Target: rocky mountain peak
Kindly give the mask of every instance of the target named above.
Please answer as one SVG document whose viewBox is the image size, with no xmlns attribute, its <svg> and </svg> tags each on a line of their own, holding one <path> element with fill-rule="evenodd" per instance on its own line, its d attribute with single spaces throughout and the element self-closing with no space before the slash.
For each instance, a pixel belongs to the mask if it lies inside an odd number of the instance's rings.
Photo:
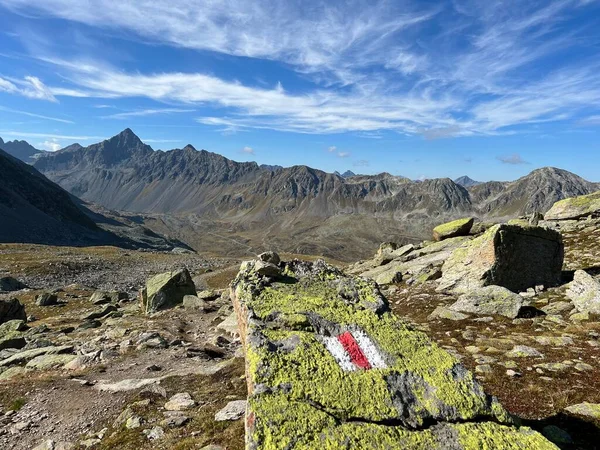
<svg viewBox="0 0 600 450">
<path fill-rule="evenodd" d="M 465 175 L 458 178 L 454 180 L 455 183 L 464 187 L 467 188 L 481 184 L 483 184 L 481 182 L 473 180 L 473 179 Z"/>
</svg>

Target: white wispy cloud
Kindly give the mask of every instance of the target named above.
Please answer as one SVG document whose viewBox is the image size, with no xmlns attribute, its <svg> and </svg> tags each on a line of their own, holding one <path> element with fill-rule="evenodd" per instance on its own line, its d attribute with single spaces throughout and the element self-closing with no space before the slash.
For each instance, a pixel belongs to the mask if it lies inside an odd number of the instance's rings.
<svg viewBox="0 0 600 450">
<path fill-rule="evenodd" d="M 5 77 L 0 77 L 0 91 L 8 92 L 8 93 L 21 95 L 30 98 L 35 99 L 46 100 L 56 102 L 57 100 L 50 90 L 37 77 L 31 76 L 25 76 L 22 80 Z"/>
<path fill-rule="evenodd" d="M 39 114 L 15 109 L 2 106 L 0 106 L 0 111 L 8 112 L 14 114 L 23 115 L 35 118 L 57 122 L 68 124 L 74 124 L 75 122 L 70 120 L 54 117 Z"/>
<path fill-rule="evenodd" d="M 255 155 L 255 150 L 252 148 L 248 146 L 246 146 L 242 148 L 241 153 L 252 155 Z"/>
<path fill-rule="evenodd" d="M 598 115 L 597 107 L 600 97 L 599 63 L 591 58 L 549 61 L 549 57 L 599 44 L 584 33 L 584 27 L 563 27 L 574 12 L 593 7 L 594 1 L 572 0 L 486 2 L 474 0 L 460 0 L 424 8 L 423 3 L 355 0 L 348 2 L 324 1 L 307 8 L 305 1 L 205 1 L 173 0 L 166 4 L 147 0 L 123 0 L 117 3 L 107 0 L 0 0 L 0 4 L 17 12 L 52 16 L 116 32 L 124 30 L 148 40 L 168 45 L 282 62 L 313 83 L 313 88 L 290 93 L 280 83 L 271 88 L 246 84 L 203 73 L 166 72 L 162 73 L 128 72 L 91 58 L 68 60 L 51 55 L 48 51 L 34 56 L 65 71 L 72 86 L 48 87 L 37 78 L 18 80 L 0 77 L 0 91 L 54 101 L 58 97 L 132 98 L 142 97 L 182 108 L 156 108 L 118 113 L 106 117 L 120 119 L 164 113 L 189 112 L 194 105 L 209 105 L 217 110 L 196 119 L 199 123 L 229 132 L 251 129 L 268 129 L 304 133 L 335 133 L 353 131 L 362 136 L 377 137 L 377 132 L 388 130 L 433 139 L 462 136 L 514 133 L 509 127 L 545 122 L 568 121 L 583 114 Z"/>
<path fill-rule="evenodd" d="M 192 109 L 170 108 L 161 108 L 157 109 L 146 109 L 142 110 L 130 111 L 104 116 L 101 118 L 116 119 L 127 119 L 133 117 L 141 117 L 166 114 L 183 113 L 195 112 L 196 111 Z"/>
</svg>

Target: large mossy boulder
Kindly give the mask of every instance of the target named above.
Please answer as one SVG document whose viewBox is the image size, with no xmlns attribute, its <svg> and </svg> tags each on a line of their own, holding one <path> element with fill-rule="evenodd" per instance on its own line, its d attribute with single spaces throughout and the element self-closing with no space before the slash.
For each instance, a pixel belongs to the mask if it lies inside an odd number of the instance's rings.
<svg viewBox="0 0 600 450">
<path fill-rule="evenodd" d="M 567 296 L 572 302 L 575 307 L 579 312 L 596 314 L 600 315 L 600 283 L 585 271 L 581 270 L 577 270 L 574 275 L 574 279 L 569 285 L 567 292 Z"/>
<path fill-rule="evenodd" d="M 349 276 L 321 261 L 313 263 L 294 261 L 280 264 L 282 276 L 275 280 L 257 273 L 253 264 L 245 264 L 230 287 L 245 355 L 249 395 L 246 413 L 246 448 L 254 450 L 288 448 L 319 449 L 467 449 L 478 448 L 511 449 L 518 448 L 557 449 L 540 434 L 525 427 L 519 427 L 494 397 L 487 395 L 471 373 L 454 357 L 390 312 L 388 304 L 373 281 L 364 278 Z"/>
<path fill-rule="evenodd" d="M 439 241 L 453 237 L 462 236 L 468 235 L 474 223 L 474 218 L 464 218 L 456 220 L 450 222 L 439 225 L 433 229 L 433 237 L 435 241 Z"/>
<path fill-rule="evenodd" d="M 21 304 L 18 299 L 10 299 L 8 300 L 0 300 L 0 324 L 6 322 L 13 320 L 21 320 L 26 321 L 27 317 L 24 305 Z"/>
<path fill-rule="evenodd" d="M 523 227 L 515 225 L 501 224 L 488 229 L 484 234 L 456 249 L 444 263 L 438 290 L 460 293 L 469 293 L 483 286 L 492 285 L 502 286 L 514 292 L 521 292 L 538 285 L 553 286 L 560 283 L 564 256 L 564 246 L 560 233 L 551 229 L 539 227 Z"/>
<path fill-rule="evenodd" d="M 147 280 L 146 287 L 140 291 L 140 298 L 142 310 L 147 314 L 166 309 L 182 304 L 184 296 L 189 295 L 196 295 L 195 285 L 188 270 L 184 268 L 176 271 L 159 274 Z"/>
<path fill-rule="evenodd" d="M 600 191 L 591 194 L 570 198 L 569 198 L 556 202 L 545 215 L 545 220 L 568 220 L 577 219 L 590 216 L 600 215 Z"/>
</svg>

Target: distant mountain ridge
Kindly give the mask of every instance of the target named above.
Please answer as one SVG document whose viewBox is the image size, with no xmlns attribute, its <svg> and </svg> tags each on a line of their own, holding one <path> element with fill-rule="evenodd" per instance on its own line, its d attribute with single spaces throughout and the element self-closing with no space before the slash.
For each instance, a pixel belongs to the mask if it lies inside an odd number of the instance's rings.
<svg viewBox="0 0 600 450">
<path fill-rule="evenodd" d="M 556 201 L 566 197 L 594 192 L 598 186 L 564 170 L 549 168 L 539 169 L 512 183 L 487 182 L 466 187 L 447 178 L 417 182 L 385 173 L 372 176 L 357 175 L 346 178 L 304 166 L 273 169 L 262 167 L 253 162 L 234 162 L 220 155 L 189 146 L 164 152 L 156 152 L 137 137 L 129 128 L 108 140 L 82 148 L 74 147 L 43 155 L 35 161 L 34 166 L 74 195 L 112 209 L 130 211 L 146 214 L 167 214 L 176 216 L 183 225 L 174 225 L 173 218 L 163 220 L 173 226 L 183 226 L 204 232 L 214 230 L 214 223 L 252 244 L 271 242 L 286 250 L 302 252 L 314 251 L 337 255 L 352 243 L 362 240 L 354 256 L 362 255 L 362 248 L 386 240 L 405 237 L 422 238 L 429 234 L 431 225 L 447 219 L 464 215 L 491 217 L 526 214 L 535 211 L 546 211 Z"/>
<path fill-rule="evenodd" d="M 476 181 L 467 176 L 463 176 L 454 180 L 454 182 L 466 188 L 472 187 L 477 185 L 482 184 L 482 182 Z"/>
<path fill-rule="evenodd" d="M 7 153 L 23 161 L 28 163 L 32 163 L 37 155 L 45 153 L 45 151 L 37 149 L 27 142 L 28 141 L 20 140 L 9 141 L 5 142 L 0 136 L 0 149 L 4 150 Z"/>
</svg>

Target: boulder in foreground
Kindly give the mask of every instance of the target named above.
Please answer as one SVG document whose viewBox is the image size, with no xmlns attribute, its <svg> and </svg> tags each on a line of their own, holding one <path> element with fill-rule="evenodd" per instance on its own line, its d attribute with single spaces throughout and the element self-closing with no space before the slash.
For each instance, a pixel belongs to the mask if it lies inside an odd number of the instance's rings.
<svg viewBox="0 0 600 450">
<path fill-rule="evenodd" d="M 557 449 L 538 432 L 517 425 L 495 398 L 487 395 L 472 375 L 455 358 L 392 314 L 374 282 L 363 278 L 348 276 L 321 261 L 313 263 L 293 261 L 279 264 L 283 275 L 278 279 L 262 276 L 255 270 L 255 264 L 245 264 L 232 284 L 231 290 L 245 352 L 249 395 L 246 413 L 246 445 L 248 449 L 298 448 L 312 449 L 393 448 L 411 449 L 524 448 Z"/>
<path fill-rule="evenodd" d="M 569 198 L 556 202 L 545 215 L 545 220 L 566 220 L 577 219 L 589 216 L 596 216 L 600 215 L 600 191 L 591 194 L 570 198 Z"/>
<path fill-rule="evenodd" d="M 433 229 L 433 237 L 435 241 L 440 241 L 448 238 L 460 236 L 464 236 L 468 235 L 474 223 L 474 218 L 463 218 L 439 225 Z"/>
<path fill-rule="evenodd" d="M 142 309 L 145 313 L 152 313 L 161 310 L 171 308 L 183 303 L 184 296 L 189 295 L 196 295 L 196 289 L 188 270 L 184 268 L 173 272 L 168 272 L 157 275 L 148 280 L 145 288 L 140 291 L 140 297 Z"/>
<path fill-rule="evenodd" d="M 468 293 L 481 287 L 489 285 L 502 286 L 514 292 L 522 292 L 531 287 L 542 285 L 548 287 L 560 284 L 564 254 L 564 246 L 560 233 L 551 229 L 539 227 L 523 227 L 515 225 L 501 224 L 488 229 L 484 234 L 456 249 L 445 262 L 442 268 L 442 276 L 438 290 L 448 290 L 459 293 Z"/>
<path fill-rule="evenodd" d="M 513 319 L 517 317 L 523 304 L 523 298 L 519 295 L 501 286 L 485 286 L 472 291 L 469 293 L 461 295 L 457 301 L 449 307 L 450 310 L 481 315 L 501 315 Z"/>
</svg>

